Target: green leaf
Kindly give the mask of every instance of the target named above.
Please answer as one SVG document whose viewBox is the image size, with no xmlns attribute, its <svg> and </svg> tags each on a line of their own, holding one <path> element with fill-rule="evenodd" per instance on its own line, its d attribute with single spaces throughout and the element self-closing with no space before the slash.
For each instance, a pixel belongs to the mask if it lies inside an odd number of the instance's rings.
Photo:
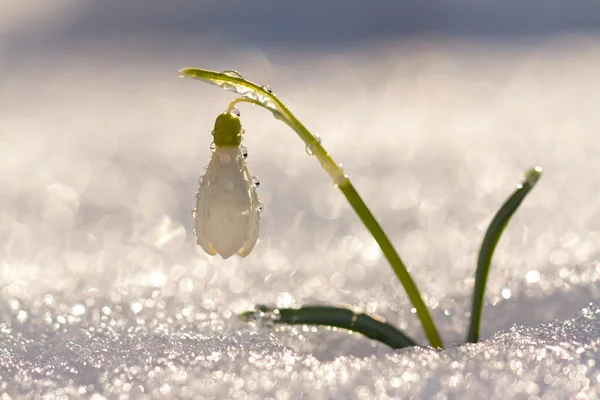
<svg viewBox="0 0 600 400">
<path fill-rule="evenodd" d="M 255 311 L 247 311 L 238 316 L 245 321 L 257 320 L 279 324 L 296 325 L 294 324 L 327 326 L 340 328 L 359 333 L 367 337 L 385 344 L 395 349 L 419 345 L 415 341 L 396 328 L 379 317 L 375 317 L 365 313 L 353 311 L 347 308 L 328 306 L 304 306 L 298 309 L 288 308 L 271 308 L 260 304 Z"/>
<path fill-rule="evenodd" d="M 542 173 L 541 167 L 535 167 L 526 172 L 525 180 L 517 188 L 513 194 L 509 197 L 496 214 L 492 220 L 485 234 L 481 247 L 478 259 L 475 277 L 475 283 L 472 303 L 471 320 L 467 338 L 467 342 L 476 343 L 479 339 L 484 294 L 492 258 L 496 246 L 506 226 L 513 215 L 527 195 L 535 185 L 539 179 Z"/>
<path fill-rule="evenodd" d="M 179 76 L 183 78 L 188 78 L 200 80 L 205 82 L 233 92 L 238 94 L 246 99 L 253 100 L 260 105 L 272 111 L 275 111 L 279 114 L 283 114 L 284 110 L 278 102 L 274 101 L 273 96 L 270 91 L 255 83 L 245 80 L 237 71 L 231 70 L 227 70 L 222 72 L 218 72 L 194 68 L 184 68 L 179 71 Z"/>
</svg>

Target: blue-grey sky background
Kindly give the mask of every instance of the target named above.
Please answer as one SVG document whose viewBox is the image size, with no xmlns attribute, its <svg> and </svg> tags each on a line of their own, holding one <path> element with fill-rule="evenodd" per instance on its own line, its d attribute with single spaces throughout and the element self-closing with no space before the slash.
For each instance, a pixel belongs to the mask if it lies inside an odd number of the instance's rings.
<svg viewBox="0 0 600 400">
<path fill-rule="evenodd" d="M 295 1 L 258 0 L 249 2 L 228 0 L 224 1 L 172 1 L 150 0 L 142 2 L 124 2 L 117 0 L 66 2 L 57 12 L 67 16 L 50 25 L 51 29 L 45 29 L 43 36 L 20 36 L 18 41 L 24 40 L 31 45 L 60 48 L 67 43 L 108 35 L 130 34 L 145 35 L 212 35 L 248 46 L 323 49 L 351 46 L 358 42 L 383 39 L 392 40 L 412 37 L 416 35 L 433 34 L 488 39 L 519 39 L 577 31 L 590 32 L 600 29 L 600 3 L 593 0 L 562 1 L 558 0 L 534 1 L 466 1 L 394 1 L 388 0 L 366 1 L 362 0 L 328 1 L 311 0 Z M 51 14 L 52 6 L 30 10 L 38 14 Z M 0 10 L 23 6 L 5 0 Z M 4 19 L 11 19 L 11 13 L 4 12 Z M 34 20 L 31 29 L 40 22 Z"/>
<path fill-rule="evenodd" d="M 34 1 L 19 3 L 8 0 L 0 0 L 0 68 L 6 81 L 24 65 L 37 62 L 42 67 L 47 60 L 60 60 L 63 55 L 82 57 L 98 55 L 117 64 L 121 58 L 131 59 L 160 55 L 173 61 L 166 68 L 192 63 L 215 69 L 229 64 L 228 56 L 239 51 L 261 53 L 272 62 L 285 61 L 286 55 L 337 53 L 384 43 L 397 46 L 415 39 L 477 41 L 493 45 L 499 43 L 522 44 L 537 43 L 551 37 L 574 33 L 594 36 L 600 29 L 600 3 L 592 0 L 561 1 L 557 0 L 503 1 L 444 1 L 440 0 L 418 1 L 364 0 L 328 1 L 311 0 L 295 1 L 256 0 L 251 2 L 228 0 L 223 1 L 149 0 L 142 2 L 125 2 L 117 0 L 89 1 L 58 0 L 51 3 Z"/>
<path fill-rule="evenodd" d="M 510 0 L 464 1 L 431 0 L 425 1 L 362 0 L 328 1 L 315 0 L 293 1 L 262 0 L 256 1 L 184 1 L 166 2 L 158 0 L 145 1 L 142 8 L 139 3 L 124 5 L 122 1 L 110 0 L 90 3 L 77 22 L 64 32 L 68 36 L 81 36 L 119 32 L 128 33 L 148 33 L 221 34 L 237 39 L 241 43 L 284 46 L 295 45 L 314 47 L 348 45 L 355 41 L 374 39 L 394 39 L 427 33 L 496 38 L 515 38 L 520 36 L 553 34 L 573 30 L 597 30 L 600 26 L 600 3 L 591 0 L 562 1 L 558 0 L 534 1 Z"/>
</svg>

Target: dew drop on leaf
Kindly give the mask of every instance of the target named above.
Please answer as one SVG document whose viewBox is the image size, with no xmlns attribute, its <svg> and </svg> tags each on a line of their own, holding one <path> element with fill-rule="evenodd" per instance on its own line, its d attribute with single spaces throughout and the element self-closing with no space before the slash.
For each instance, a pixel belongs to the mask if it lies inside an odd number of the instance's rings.
<svg viewBox="0 0 600 400">
<path fill-rule="evenodd" d="M 307 144 L 306 147 L 306 153 L 311 156 L 314 155 L 313 148 L 314 145 L 312 144 Z M 321 139 L 319 136 L 315 135 L 316 142 L 320 144 L 321 143 Z"/>
<path fill-rule="evenodd" d="M 245 80 L 243 76 L 238 72 L 234 70 L 224 70 L 220 73 L 227 75 L 238 78 L 243 79 Z"/>
</svg>

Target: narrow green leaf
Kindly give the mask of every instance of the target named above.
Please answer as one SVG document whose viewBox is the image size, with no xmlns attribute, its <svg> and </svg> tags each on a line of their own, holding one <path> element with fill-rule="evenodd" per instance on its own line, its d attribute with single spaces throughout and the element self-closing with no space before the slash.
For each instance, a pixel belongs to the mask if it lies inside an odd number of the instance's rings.
<svg viewBox="0 0 600 400">
<path fill-rule="evenodd" d="M 328 326 L 340 328 L 359 333 L 367 337 L 385 344 L 395 349 L 419 345 L 415 341 L 393 326 L 382 319 L 362 312 L 358 313 L 346 308 L 327 306 L 304 306 L 298 309 L 286 308 L 271 308 L 260 304 L 255 311 L 247 311 L 238 316 L 245 321 L 254 320 L 271 323 L 292 325 L 296 324 Z"/>
<path fill-rule="evenodd" d="M 475 280 L 474 292 L 472 302 L 471 320 L 467 338 L 467 342 L 476 343 L 479 339 L 480 327 L 482 314 L 484 293 L 493 254 L 497 244 L 507 224 L 524 199 L 540 178 L 542 171 L 541 167 L 535 167 L 527 172 L 524 180 L 502 206 L 492 220 L 485 234 L 481 247 L 478 259 Z"/>
<path fill-rule="evenodd" d="M 274 98 L 269 89 L 252 82 L 245 79 L 236 71 L 230 70 L 219 72 L 194 68 L 183 68 L 178 73 L 180 77 L 200 80 L 205 82 L 233 92 L 266 108 L 279 114 L 283 114 L 282 104 L 278 103 Z"/>
</svg>

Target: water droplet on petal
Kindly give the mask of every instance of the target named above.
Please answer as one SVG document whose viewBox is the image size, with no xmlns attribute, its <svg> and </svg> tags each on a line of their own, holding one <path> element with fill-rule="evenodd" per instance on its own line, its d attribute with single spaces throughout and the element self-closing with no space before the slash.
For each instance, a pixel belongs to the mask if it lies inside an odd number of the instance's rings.
<svg viewBox="0 0 600 400">
<path fill-rule="evenodd" d="M 198 179 L 198 184 L 201 185 L 202 185 L 202 182 L 204 178 L 204 175 L 201 175 Z M 206 166 L 205 169 L 206 171 Z"/>
<path fill-rule="evenodd" d="M 230 192 L 233 191 L 234 187 L 234 183 L 232 181 L 228 180 L 226 181 L 224 181 L 222 186 L 224 191 L 226 192 Z"/>
<path fill-rule="evenodd" d="M 252 177 L 252 182 L 254 186 L 254 187 L 258 188 L 259 187 L 261 182 L 260 181 L 259 177 L 255 176 Z"/>
<path fill-rule="evenodd" d="M 246 147 L 242 145 L 241 147 L 240 145 L 240 151 L 244 159 L 247 159 L 248 155 L 248 151 Z"/>
<path fill-rule="evenodd" d="M 197 216 L 197 212 L 196 208 L 194 208 L 191 213 L 193 218 L 196 218 Z"/>
<path fill-rule="evenodd" d="M 260 201 L 259 201 L 257 209 L 259 213 L 262 213 L 264 208 L 263 203 Z"/>
<path fill-rule="evenodd" d="M 270 85 L 266 84 L 268 85 L 263 85 L 262 88 L 269 93 L 272 93 L 272 89 Z"/>
<path fill-rule="evenodd" d="M 239 117 L 241 116 L 241 114 L 238 108 L 234 107 L 230 110 L 230 113 L 235 115 Z"/>
<path fill-rule="evenodd" d="M 217 158 L 219 163 L 222 165 L 227 165 L 231 163 L 232 159 L 230 154 L 228 153 L 219 153 Z"/>
<path fill-rule="evenodd" d="M 307 144 L 306 147 L 306 153 L 311 156 L 314 155 L 313 148 L 314 144 Z M 321 143 L 321 139 L 319 136 L 315 135 L 316 142 L 320 144 Z"/>
<path fill-rule="evenodd" d="M 215 151 L 216 147 L 215 143 L 213 141 L 210 145 L 210 149 L 213 153 Z"/>
</svg>

